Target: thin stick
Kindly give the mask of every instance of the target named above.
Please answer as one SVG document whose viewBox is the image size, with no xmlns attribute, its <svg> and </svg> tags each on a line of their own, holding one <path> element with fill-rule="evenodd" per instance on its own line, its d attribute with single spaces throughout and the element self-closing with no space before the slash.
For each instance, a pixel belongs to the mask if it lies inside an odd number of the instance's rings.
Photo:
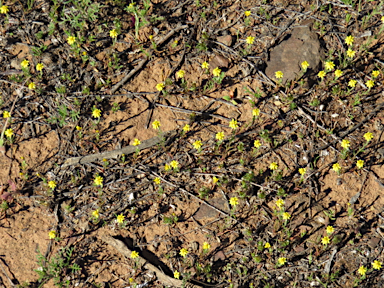
<svg viewBox="0 0 384 288">
<path fill-rule="evenodd" d="M 79 164 L 83 164 L 101 160 L 104 159 L 118 158 L 122 154 L 128 155 L 129 154 L 135 153 L 136 149 L 142 150 L 159 144 L 163 140 L 160 138 L 165 138 L 171 139 L 175 136 L 177 132 L 173 130 L 164 134 L 163 137 L 159 138 L 157 136 L 147 140 L 143 141 L 140 145 L 136 146 L 132 146 L 132 145 L 110 151 L 83 156 L 77 157 L 73 157 L 68 159 L 62 164 L 61 169 L 72 165 Z"/>
</svg>

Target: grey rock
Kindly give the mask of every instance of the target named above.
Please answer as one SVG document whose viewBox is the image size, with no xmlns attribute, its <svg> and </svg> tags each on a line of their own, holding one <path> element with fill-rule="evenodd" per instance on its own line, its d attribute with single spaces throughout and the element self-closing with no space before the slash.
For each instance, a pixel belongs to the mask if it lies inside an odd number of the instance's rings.
<svg viewBox="0 0 384 288">
<path fill-rule="evenodd" d="M 318 71 L 321 69 L 321 60 L 324 54 L 317 35 L 312 29 L 312 22 L 308 23 L 308 20 L 305 26 L 303 25 L 295 27 L 290 35 L 288 35 L 288 39 L 283 41 L 272 50 L 270 54 L 270 59 L 267 63 L 266 74 L 271 79 L 276 80 L 275 75 L 275 71 L 282 71 L 284 75 L 282 81 L 284 82 L 296 79 L 301 75 L 301 63 L 306 60 L 309 64 L 309 68 L 304 76 L 308 81 L 309 86 L 312 86 L 317 76 Z"/>
</svg>

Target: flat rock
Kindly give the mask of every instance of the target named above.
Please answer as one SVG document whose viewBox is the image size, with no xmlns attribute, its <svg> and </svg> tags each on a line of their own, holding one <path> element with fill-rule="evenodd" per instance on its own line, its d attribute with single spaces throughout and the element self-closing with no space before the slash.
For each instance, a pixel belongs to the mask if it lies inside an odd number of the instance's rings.
<svg viewBox="0 0 384 288">
<path fill-rule="evenodd" d="M 223 35 L 225 36 L 221 36 L 217 37 L 217 41 L 224 44 L 225 45 L 231 47 L 229 46 L 233 46 L 232 45 L 233 40 L 232 35 Z"/>
<path fill-rule="evenodd" d="M 304 77 L 308 80 L 310 87 L 316 80 L 317 74 L 321 67 L 321 60 L 324 54 L 317 35 L 312 29 L 312 22 L 306 21 L 303 25 L 295 27 L 290 35 L 288 35 L 286 40 L 283 41 L 272 50 L 270 54 L 270 59 L 267 63 L 266 74 L 269 78 L 276 80 L 275 75 L 275 71 L 282 71 L 284 75 L 283 80 L 282 78 L 283 83 L 298 78 L 301 73 L 301 68 L 300 64 L 304 61 L 306 61 L 310 64 Z"/>
<path fill-rule="evenodd" d="M 199 221 L 206 220 L 211 220 L 220 216 L 220 213 L 205 204 L 202 204 L 199 209 L 198 209 L 194 215 L 195 219 Z M 225 212 L 229 213 L 228 204 L 227 200 L 221 195 L 217 193 L 214 197 L 208 200 L 208 203 L 213 206 L 224 212 Z"/>
<path fill-rule="evenodd" d="M 224 68 L 228 68 L 230 63 L 228 59 L 226 57 L 219 55 L 215 55 L 215 57 L 211 60 L 209 64 L 210 64 L 210 69 L 212 70 L 216 68 L 217 67 Z"/>
</svg>

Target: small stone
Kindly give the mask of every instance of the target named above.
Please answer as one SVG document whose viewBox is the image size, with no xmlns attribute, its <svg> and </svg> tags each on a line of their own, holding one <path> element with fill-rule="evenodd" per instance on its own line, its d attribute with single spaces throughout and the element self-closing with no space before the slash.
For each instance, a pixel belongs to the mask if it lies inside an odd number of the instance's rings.
<svg viewBox="0 0 384 288">
<path fill-rule="evenodd" d="M 210 67 L 212 70 L 216 68 L 217 67 L 224 68 L 228 68 L 230 63 L 228 59 L 223 56 L 219 55 L 216 55 L 210 62 Z"/>
<path fill-rule="evenodd" d="M 195 219 L 199 221 L 212 219 L 219 216 L 219 212 L 210 207 L 203 203 L 194 215 Z M 228 205 L 228 204 L 225 198 L 219 194 L 216 194 L 212 199 L 208 200 L 208 203 L 217 208 L 228 213 L 229 212 Z"/>
<path fill-rule="evenodd" d="M 370 248 L 372 249 L 376 248 L 379 243 L 380 243 L 381 239 L 381 238 L 374 237 L 370 239 L 368 243 L 367 243 Z"/>
<path fill-rule="evenodd" d="M 226 258 L 224 252 L 221 250 L 217 252 L 214 256 L 214 261 L 218 261 L 219 260 L 224 261 Z"/>
<path fill-rule="evenodd" d="M 384 158 L 384 148 L 380 148 L 377 150 L 380 156 L 380 158 Z"/>
<path fill-rule="evenodd" d="M 224 44 L 225 45 L 230 47 L 231 46 L 233 41 L 232 36 L 233 35 L 224 35 L 226 36 L 221 36 L 217 37 L 217 41 Z"/>
</svg>

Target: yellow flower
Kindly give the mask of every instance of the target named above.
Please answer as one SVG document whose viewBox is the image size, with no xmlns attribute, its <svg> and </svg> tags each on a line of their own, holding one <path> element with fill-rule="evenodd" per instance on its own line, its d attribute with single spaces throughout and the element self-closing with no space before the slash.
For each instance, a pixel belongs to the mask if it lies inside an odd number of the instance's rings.
<svg viewBox="0 0 384 288">
<path fill-rule="evenodd" d="M 330 238 L 328 236 L 324 236 L 326 237 L 323 237 L 321 241 L 323 245 L 326 245 L 330 243 Z"/>
<path fill-rule="evenodd" d="M 160 127 L 160 121 L 159 120 L 155 120 L 152 124 L 153 129 L 158 130 Z"/>
<path fill-rule="evenodd" d="M 94 184 L 97 186 L 102 186 L 103 184 L 103 177 L 99 175 L 97 176 L 96 176 L 94 180 Z"/>
<path fill-rule="evenodd" d="M 159 91 L 162 91 L 164 88 L 165 87 L 163 83 L 159 83 L 156 85 L 156 89 Z"/>
<path fill-rule="evenodd" d="M 338 79 L 341 75 L 342 77 L 343 72 L 341 70 L 337 69 L 336 71 L 335 69 L 335 75 Z"/>
<path fill-rule="evenodd" d="M 75 43 L 76 39 L 74 36 L 70 36 L 67 38 L 67 42 L 69 45 L 73 45 Z"/>
<path fill-rule="evenodd" d="M 1 14 L 5 14 L 8 13 L 9 9 L 9 7 L 5 5 L 2 5 L 0 8 L 0 12 Z"/>
<path fill-rule="evenodd" d="M 48 182 L 48 185 L 52 190 L 55 189 L 55 188 L 57 185 L 55 181 L 52 180 Z"/>
<path fill-rule="evenodd" d="M 278 264 L 280 265 L 284 265 L 287 261 L 288 260 L 284 257 L 280 257 L 279 259 L 278 257 Z"/>
<path fill-rule="evenodd" d="M 169 164 L 165 164 L 164 169 L 166 171 L 167 171 L 171 170 L 171 166 Z"/>
<path fill-rule="evenodd" d="M 356 165 L 358 169 L 359 169 L 363 168 L 364 164 L 364 160 L 357 160 Z"/>
<path fill-rule="evenodd" d="M 353 49 L 348 49 L 347 52 L 347 56 L 351 58 L 353 58 L 355 55 L 356 51 L 352 50 Z"/>
<path fill-rule="evenodd" d="M 92 216 L 97 219 L 99 218 L 99 209 L 97 209 L 92 212 Z"/>
<path fill-rule="evenodd" d="M 78 126 L 76 126 L 76 130 L 81 131 L 82 129 L 82 127 Z"/>
<path fill-rule="evenodd" d="M 218 132 L 215 136 L 217 140 L 222 141 L 225 137 L 224 132 Z"/>
<path fill-rule="evenodd" d="M 44 67 L 45 66 L 41 63 L 38 63 L 36 66 L 36 70 L 38 71 L 42 71 Z"/>
<path fill-rule="evenodd" d="M 276 162 L 272 162 L 270 165 L 270 169 L 273 170 L 277 170 L 278 168 L 278 164 Z"/>
<path fill-rule="evenodd" d="M 175 169 L 177 169 L 179 165 L 179 162 L 175 160 L 174 160 L 170 162 L 170 166 Z"/>
<path fill-rule="evenodd" d="M 367 268 L 363 266 L 360 266 L 358 270 L 357 270 L 360 275 L 364 276 L 366 274 L 367 270 Z"/>
<path fill-rule="evenodd" d="M 375 261 L 371 263 L 373 268 L 377 270 L 380 270 L 382 266 L 382 263 L 380 261 L 376 260 Z"/>
<path fill-rule="evenodd" d="M 116 221 L 118 222 L 116 223 L 123 224 L 124 220 L 125 220 L 125 216 L 121 214 L 119 216 L 118 214 Z"/>
<path fill-rule="evenodd" d="M 213 69 L 212 73 L 215 77 L 219 77 L 221 73 L 221 69 L 217 67 L 214 69 Z"/>
<path fill-rule="evenodd" d="M 237 197 L 232 197 L 231 199 L 230 197 L 229 203 L 233 206 L 235 206 L 239 204 L 238 199 Z"/>
<path fill-rule="evenodd" d="M 92 114 L 93 117 L 96 118 L 100 118 L 101 114 L 101 110 L 96 108 L 97 109 L 93 109 Z"/>
<path fill-rule="evenodd" d="M 381 21 L 384 25 L 384 16 L 381 17 Z"/>
<path fill-rule="evenodd" d="M 158 185 L 162 182 L 161 181 L 159 177 L 157 177 L 152 181 L 156 182 L 154 183 Z"/>
<path fill-rule="evenodd" d="M 339 163 L 335 163 L 335 165 L 334 163 L 332 167 L 334 168 L 332 168 L 337 174 L 341 169 L 341 167 Z"/>
<path fill-rule="evenodd" d="M 326 76 L 326 72 L 322 70 L 322 72 L 321 70 L 318 74 L 318 77 L 322 79 Z"/>
<path fill-rule="evenodd" d="M 309 68 L 309 63 L 307 61 L 303 61 L 301 64 L 301 68 L 302 66 L 303 70 L 307 70 L 308 66 Z"/>
<path fill-rule="evenodd" d="M 331 234 L 335 231 L 334 230 L 333 226 L 327 226 L 326 230 L 327 234 Z"/>
<path fill-rule="evenodd" d="M 259 116 L 260 114 L 260 109 L 256 108 L 252 110 L 252 115 L 255 116 Z"/>
<path fill-rule="evenodd" d="M 203 245 L 203 250 L 208 250 L 212 247 L 211 246 L 208 242 L 204 242 Z"/>
<path fill-rule="evenodd" d="M 276 71 L 275 73 L 275 77 L 278 79 L 283 78 L 284 75 L 282 71 Z"/>
<path fill-rule="evenodd" d="M 255 37 L 250 36 L 246 38 L 246 43 L 252 45 L 254 42 Z"/>
<path fill-rule="evenodd" d="M 306 168 L 299 168 L 299 174 L 303 176 L 303 174 L 304 176 L 306 172 Z"/>
<path fill-rule="evenodd" d="M 177 269 L 174 273 L 174 277 L 175 279 L 179 279 L 180 275 L 180 272 L 177 271 Z"/>
<path fill-rule="evenodd" d="M 279 208 L 283 207 L 285 203 L 283 199 L 278 199 L 276 202 L 276 206 Z"/>
<path fill-rule="evenodd" d="M 6 137 L 11 138 L 13 136 L 13 132 L 12 128 L 10 128 L 6 130 L 5 131 L 4 133 Z"/>
<path fill-rule="evenodd" d="M 346 139 L 344 139 L 343 141 L 342 139 L 341 146 L 341 147 L 345 149 L 349 149 L 350 145 L 350 141 Z"/>
<path fill-rule="evenodd" d="M 29 61 L 25 59 L 21 62 L 20 66 L 21 65 L 23 68 L 27 68 L 29 65 Z"/>
<path fill-rule="evenodd" d="M 28 84 L 28 88 L 31 90 L 33 90 L 37 87 L 36 86 L 34 82 L 32 82 Z"/>
<path fill-rule="evenodd" d="M 260 148 L 261 146 L 261 142 L 259 140 L 255 140 L 254 143 L 254 147 L 256 148 Z"/>
<path fill-rule="evenodd" d="M 141 141 L 139 139 L 135 138 L 132 145 L 135 146 L 137 146 L 141 144 Z"/>
<path fill-rule="evenodd" d="M 181 249 L 179 254 L 183 257 L 186 257 L 188 253 L 187 249 L 183 248 Z"/>
<path fill-rule="evenodd" d="M 325 61 L 325 66 L 326 70 L 333 70 L 335 66 L 335 64 L 331 61 L 327 61 L 326 63 Z"/>
<path fill-rule="evenodd" d="M 248 17 L 251 15 L 251 11 L 245 11 L 244 14 L 247 18 Z"/>
<path fill-rule="evenodd" d="M 55 239 L 56 237 L 56 231 L 52 230 L 48 233 L 49 239 Z"/>
<path fill-rule="evenodd" d="M 139 254 L 137 251 L 132 251 L 130 255 L 130 259 L 131 258 L 133 259 L 138 258 Z"/>
<path fill-rule="evenodd" d="M 187 124 L 183 127 L 183 131 L 186 132 L 190 131 L 190 126 L 191 125 Z"/>
<path fill-rule="evenodd" d="M 271 246 L 269 242 L 266 242 L 264 246 L 264 248 L 269 249 Z"/>
<path fill-rule="evenodd" d="M 208 69 L 209 67 L 209 63 L 207 63 L 206 61 L 201 64 L 202 69 Z"/>
<path fill-rule="evenodd" d="M 196 141 L 192 144 L 196 150 L 199 150 L 202 146 L 202 142 L 199 140 Z"/>
<path fill-rule="evenodd" d="M 10 118 L 11 116 L 10 112 L 6 111 L 4 111 L 3 114 L 3 118 Z"/>
<path fill-rule="evenodd" d="M 356 80 L 352 79 L 348 82 L 348 86 L 354 88 L 356 86 L 357 82 Z"/>
<path fill-rule="evenodd" d="M 363 137 L 364 137 L 367 142 L 368 142 L 373 139 L 373 134 L 370 132 L 366 132 L 368 133 L 365 133 Z"/>
<path fill-rule="evenodd" d="M 185 74 L 185 71 L 183 70 L 178 70 L 180 71 L 176 72 L 176 76 L 179 78 L 183 78 Z"/>
<path fill-rule="evenodd" d="M 292 217 L 291 216 L 288 212 L 284 212 L 282 216 L 284 220 L 288 220 Z"/>
<path fill-rule="evenodd" d="M 214 176 L 212 179 L 213 184 L 215 184 L 220 180 L 218 178 Z"/>
<path fill-rule="evenodd" d="M 234 130 L 238 128 L 238 124 L 237 120 L 233 119 L 232 119 L 229 124 L 229 127 L 233 129 Z"/>
<path fill-rule="evenodd" d="M 373 78 L 377 78 L 380 74 L 380 71 L 376 70 L 373 70 L 372 72 L 372 76 Z"/>
<path fill-rule="evenodd" d="M 351 36 L 347 36 L 345 40 L 345 43 L 350 46 L 352 45 L 354 41 L 354 37 L 350 35 Z"/>
<path fill-rule="evenodd" d="M 374 81 L 373 80 L 369 80 L 365 83 L 368 88 L 372 88 L 374 85 Z"/>
<path fill-rule="evenodd" d="M 117 38 L 118 34 L 116 30 L 117 29 L 114 29 L 110 30 L 109 34 L 111 38 Z"/>
</svg>

